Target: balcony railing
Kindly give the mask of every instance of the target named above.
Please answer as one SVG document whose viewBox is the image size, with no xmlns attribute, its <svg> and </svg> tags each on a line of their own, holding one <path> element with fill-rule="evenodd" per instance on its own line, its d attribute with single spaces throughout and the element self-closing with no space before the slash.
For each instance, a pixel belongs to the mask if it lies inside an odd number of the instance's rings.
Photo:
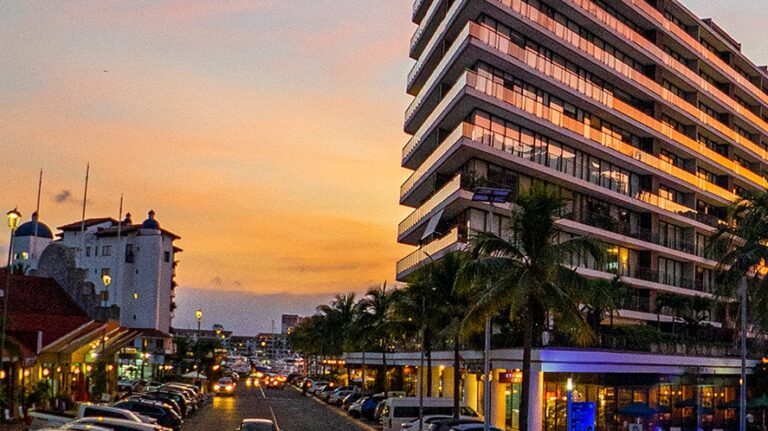
<svg viewBox="0 0 768 431">
<path fill-rule="evenodd" d="M 398 226 L 398 236 L 402 235 L 426 217 L 428 214 L 449 197 L 461 189 L 461 175 L 458 174 L 418 208 L 416 209 L 402 221 Z"/>
<path fill-rule="evenodd" d="M 402 160 L 405 161 L 422 142 L 426 134 L 426 130 L 433 125 L 437 117 L 447 106 L 446 106 L 460 91 L 464 90 L 467 84 L 466 80 L 467 78 L 466 74 L 461 76 L 457 82 L 450 91 L 446 94 L 427 120 L 423 124 L 421 128 L 408 142 L 402 150 Z"/>
<path fill-rule="evenodd" d="M 429 256 L 433 256 L 453 245 L 459 243 L 466 242 L 466 237 L 459 234 L 458 228 L 453 228 L 447 235 L 419 248 L 401 260 L 397 264 L 397 274 L 401 274 L 429 259 Z"/>
<path fill-rule="evenodd" d="M 687 289 L 694 289 L 695 285 L 694 280 L 684 277 L 676 277 L 670 274 L 661 272 L 647 268 L 638 268 L 632 271 L 632 277 L 642 280 L 649 281 L 666 285 L 679 287 Z"/>
<path fill-rule="evenodd" d="M 586 11 L 598 20 L 615 31 L 626 39 L 635 43 L 656 57 L 663 63 L 695 83 L 706 92 L 710 93 L 713 97 L 743 116 L 762 129 L 764 133 L 768 133 L 768 123 L 749 110 L 743 107 L 732 98 L 678 61 L 629 27 L 589 0 L 568 0 Z M 760 99 L 768 104 L 768 95 L 758 89 L 715 55 L 710 52 L 681 29 L 669 21 L 659 12 L 643 0 L 630 0 L 630 2 L 655 18 L 662 26 L 687 42 L 697 52 L 708 61 L 715 63 L 724 70 L 732 72 L 728 75 L 741 85 L 750 89 Z M 704 123 L 765 158 L 764 150 L 752 142 L 742 137 L 725 125 L 700 112 L 697 116 Z M 696 108 L 667 90 L 664 96 L 671 103 L 677 104 L 676 99 L 682 100 L 688 106 L 678 105 L 690 112 L 690 108 Z M 660 87 L 656 82 L 645 78 L 656 87 Z M 662 94 L 657 89 L 653 91 Z"/>
<path fill-rule="evenodd" d="M 636 108 L 616 98 L 609 92 L 570 70 L 535 52 L 520 47 L 492 30 L 471 22 L 469 35 L 480 40 L 510 56 L 522 61 L 530 67 L 567 85 L 583 94 L 644 124 L 668 138 L 685 146 L 691 150 L 708 158 L 715 163 L 764 187 L 768 187 L 768 181 L 762 176 L 729 159 Z M 708 125 L 729 138 L 764 158 L 767 154 L 764 150 L 680 97 L 663 87 L 651 79 L 633 69 L 609 53 L 599 48 L 567 28 L 543 15 L 532 13 L 529 7 L 520 9 L 520 13 L 529 18 L 538 17 L 536 22 L 572 45 L 634 82 L 657 94 L 673 106 L 680 107 L 702 123 Z M 500 0 L 504 3 L 520 3 L 522 0 Z"/>
<path fill-rule="evenodd" d="M 631 157 L 659 170 L 670 174 L 674 177 L 682 180 L 697 188 L 716 195 L 730 201 L 736 200 L 737 196 L 717 185 L 673 165 L 622 141 L 621 139 L 593 128 L 589 125 L 571 118 L 539 101 L 509 89 L 501 84 L 480 76 L 473 72 L 467 72 L 469 78 L 468 83 L 478 90 L 511 104 L 555 125 L 569 130 L 593 141 Z"/>
<path fill-rule="evenodd" d="M 674 34 L 686 43 L 693 51 L 697 53 L 706 60 L 714 64 L 722 70 L 730 78 L 735 82 L 748 90 L 758 99 L 768 105 L 768 95 L 747 78 L 742 76 L 739 72 L 705 47 L 701 43 L 671 21 L 666 18 L 662 13 L 649 4 L 644 0 L 628 0 L 629 3 L 644 12 L 656 21 L 663 28 Z M 732 106 L 740 106 L 734 102 L 729 104 Z M 581 0 L 580 1 L 585 2 L 588 0 Z"/>
<path fill-rule="evenodd" d="M 464 137 L 471 137 L 473 125 L 468 123 L 462 123 L 449 135 L 445 139 L 420 166 L 401 186 L 400 191 L 400 197 L 402 198 L 408 194 L 427 171 L 434 167 L 438 160 L 460 139 Z"/>
</svg>

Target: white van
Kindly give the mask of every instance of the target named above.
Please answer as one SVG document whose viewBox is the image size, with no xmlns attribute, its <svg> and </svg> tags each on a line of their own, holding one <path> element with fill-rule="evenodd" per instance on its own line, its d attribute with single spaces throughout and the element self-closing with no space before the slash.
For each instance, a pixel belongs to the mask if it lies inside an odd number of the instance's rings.
<svg viewBox="0 0 768 431">
<path fill-rule="evenodd" d="M 403 424 L 418 418 L 420 401 L 418 397 L 406 397 L 402 398 L 388 398 L 385 403 L 381 416 L 381 422 L 383 426 L 383 431 L 400 431 Z M 425 397 L 423 400 L 423 415 L 453 415 L 453 398 L 445 398 Z M 460 405 L 460 415 L 463 417 L 479 417 L 478 413 L 465 405 Z"/>
</svg>

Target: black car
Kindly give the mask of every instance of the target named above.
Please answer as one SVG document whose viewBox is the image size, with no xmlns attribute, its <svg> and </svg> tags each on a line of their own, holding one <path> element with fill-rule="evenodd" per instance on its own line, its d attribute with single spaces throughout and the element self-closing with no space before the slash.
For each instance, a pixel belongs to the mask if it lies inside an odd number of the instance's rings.
<svg viewBox="0 0 768 431">
<path fill-rule="evenodd" d="M 145 394 L 150 398 L 156 399 L 165 402 L 168 400 L 174 400 L 179 407 L 181 411 L 181 417 L 187 417 L 191 412 L 191 402 L 181 393 L 168 390 L 158 390 L 156 391 L 151 391 Z"/>
<path fill-rule="evenodd" d="M 142 415 L 156 419 L 158 425 L 174 429 L 176 431 L 180 430 L 183 421 L 179 415 L 174 411 L 172 407 L 167 404 L 156 401 L 144 400 L 128 400 L 115 403 L 113 407 L 129 410 Z"/>
<path fill-rule="evenodd" d="M 144 399 L 152 401 L 158 401 L 169 405 L 179 416 L 183 418 L 184 414 L 182 410 L 180 405 L 172 398 L 167 396 L 160 395 L 156 393 L 147 393 L 145 392 L 139 396 L 139 401 Z"/>
<path fill-rule="evenodd" d="M 430 423 L 427 429 L 429 431 L 450 431 L 452 427 L 457 425 L 468 424 L 483 424 L 483 421 L 476 419 L 440 419 L 434 421 Z"/>
</svg>

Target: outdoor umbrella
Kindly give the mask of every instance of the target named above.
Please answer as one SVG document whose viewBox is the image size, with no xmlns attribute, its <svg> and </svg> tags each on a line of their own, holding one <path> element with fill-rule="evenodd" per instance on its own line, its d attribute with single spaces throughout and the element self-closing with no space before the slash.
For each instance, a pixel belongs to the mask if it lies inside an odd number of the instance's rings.
<svg viewBox="0 0 768 431">
<path fill-rule="evenodd" d="M 691 399 L 684 400 L 679 402 L 675 403 L 675 408 L 691 408 L 695 410 L 699 410 L 699 406 L 696 400 L 691 398 Z M 700 411 L 702 415 L 703 414 L 713 414 L 715 409 L 708 407 L 702 407 Z"/>
<path fill-rule="evenodd" d="M 623 407 L 619 410 L 619 414 L 627 416 L 638 417 L 649 417 L 655 415 L 658 411 L 647 404 L 638 402 L 633 402 Z"/>
<path fill-rule="evenodd" d="M 738 399 L 736 399 L 723 403 L 721 403 L 717 405 L 717 409 L 721 410 L 725 410 L 738 409 L 740 404 Z"/>
<path fill-rule="evenodd" d="M 765 429 L 766 419 L 766 408 L 768 408 L 768 395 L 764 394 L 747 402 L 747 407 L 750 409 L 758 409 L 762 411 L 762 428 Z"/>
</svg>

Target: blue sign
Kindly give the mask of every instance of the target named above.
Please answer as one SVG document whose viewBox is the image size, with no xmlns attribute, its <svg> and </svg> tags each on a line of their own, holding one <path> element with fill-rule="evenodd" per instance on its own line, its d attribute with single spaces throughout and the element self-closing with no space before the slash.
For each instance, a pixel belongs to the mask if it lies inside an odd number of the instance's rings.
<svg viewBox="0 0 768 431">
<path fill-rule="evenodd" d="M 571 409 L 571 431 L 594 431 L 595 427 L 595 412 L 596 410 L 594 402 L 573 402 Z"/>
</svg>

